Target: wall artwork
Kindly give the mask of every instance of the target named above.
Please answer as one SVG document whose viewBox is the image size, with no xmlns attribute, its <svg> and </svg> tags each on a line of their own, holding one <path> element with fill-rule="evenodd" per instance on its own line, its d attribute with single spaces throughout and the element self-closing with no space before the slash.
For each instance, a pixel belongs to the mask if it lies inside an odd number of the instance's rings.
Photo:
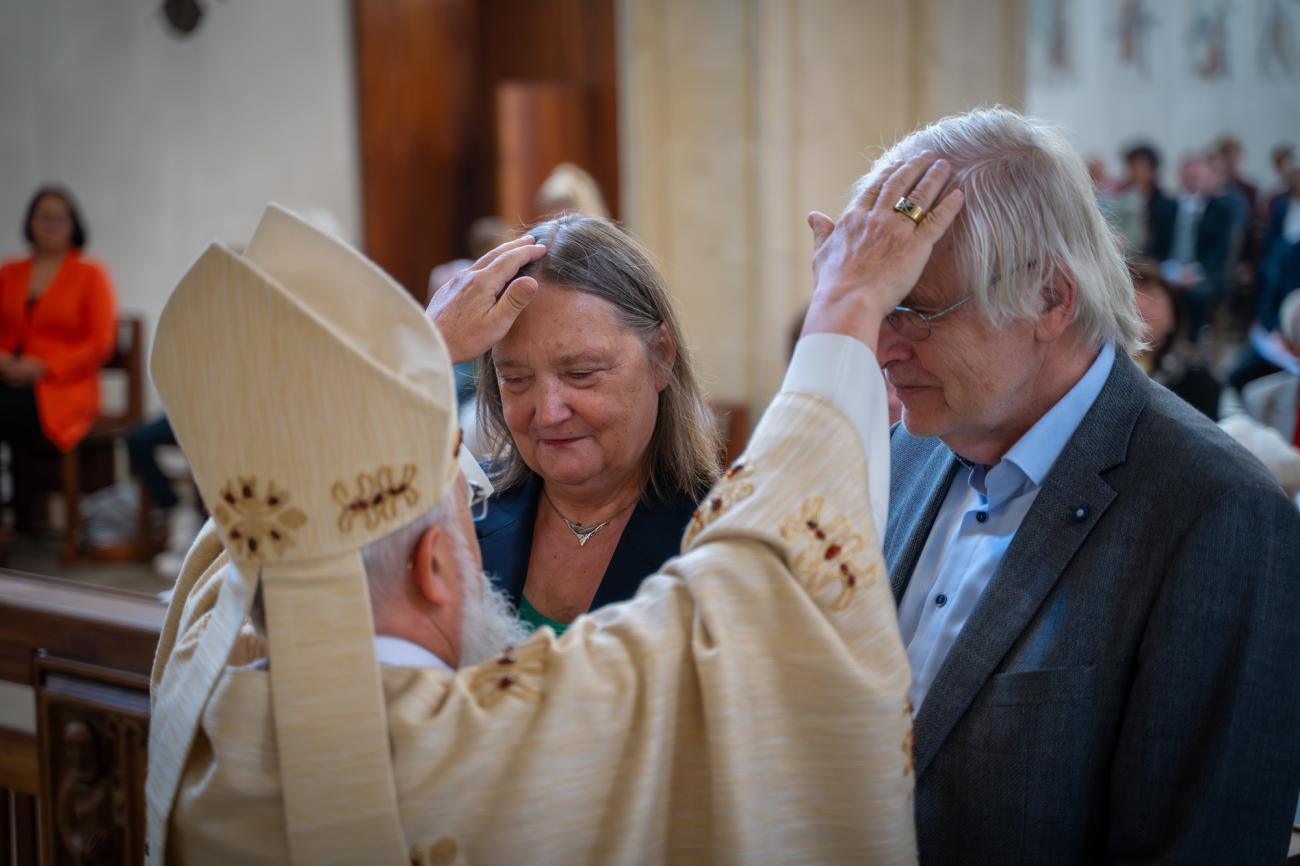
<svg viewBox="0 0 1300 866">
<path fill-rule="evenodd" d="M 1231 71 L 1230 46 L 1230 24 L 1233 20 L 1231 13 L 1233 4 L 1228 0 L 1199 0 L 1193 5 L 1188 36 L 1192 74 L 1203 80 L 1214 81 L 1226 79 Z"/>
<path fill-rule="evenodd" d="M 1030 63 L 1031 75 L 1037 76 L 1040 80 L 1064 83 L 1073 80 L 1075 73 L 1075 57 L 1076 49 L 1073 24 L 1074 0 L 1032 0 L 1030 11 Z"/>
<path fill-rule="evenodd" d="M 1256 54 L 1260 74 L 1267 79 L 1286 79 L 1300 76 L 1300 15 L 1300 0 L 1256 0 L 1258 35 Z"/>
<path fill-rule="evenodd" d="M 1152 67 L 1152 35 L 1159 21 L 1153 13 L 1151 0 L 1119 0 L 1114 30 L 1112 34 L 1115 41 L 1116 57 L 1120 67 L 1136 71 L 1143 77 L 1149 77 Z"/>
</svg>

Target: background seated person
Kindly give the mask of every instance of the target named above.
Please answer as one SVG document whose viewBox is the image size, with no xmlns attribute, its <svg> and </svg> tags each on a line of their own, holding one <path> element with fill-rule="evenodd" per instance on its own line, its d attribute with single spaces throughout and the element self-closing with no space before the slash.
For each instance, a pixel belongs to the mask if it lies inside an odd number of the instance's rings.
<svg viewBox="0 0 1300 866">
<path fill-rule="evenodd" d="M 1199 348 L 1179 339 L 1183 316 L 1174 293 L 1162 277 L 1158 264 L 1151 260 L 1138 260 L 1130 263 L 1139 313 L 1143 321 L 1146 348 L 1133 357 L 1139 367 L 1154 380 L 1167 388 L 1213 420 L 1218 420 L 1222 386 L 1212 373 Z"/>
<path fill-rule="evenodd" d="M 44 441 L 63 451 L 69 451 L 85 436 L 100 414 L 99 370 L 115 346 L 115 299 L 109 276 L 103 265 L 82 257 L 81 252 L 87 241 L 87 231 L 68 190 L 46 186 L 35 193 L 27 208 L 23 234 L 30 247 L 30 255 L 0 264 L 0 442 L 13 447 Z"/>
<path fill-rule="evenodd" d="M 1300 287 L 1288 294 L 1282 305 L 1279 317 L 1282 345 L 1298 361 L 1292 367 L 1250 382 L 1243 390 L 1242 397 L 1246 412 L 1257 421 L 1275 430 L 1289 443 L 1300 449 Z"/>
<path fill-rule="evenodd" d="M 526 623 L 551 626 L 559 633 L 581 613 L 633 597 L 642 579 L 676 553 L 697 501 L 716 477 L 718 443 L 666 286 L 641 246 L 607 219 L 567 215 L 529 230 L 547 254 L 522 270 L 520 279 L 539 286 L 535 297 L 503 339 L 482 358 L 478 418 L 496 492 L 476 527 L 486 569 L 509 595 Z M 448 285 L 455 289 L 484 272 L 470 268 Z M 515 274 L 501 273 L 501 286 Z"/>
</svg>

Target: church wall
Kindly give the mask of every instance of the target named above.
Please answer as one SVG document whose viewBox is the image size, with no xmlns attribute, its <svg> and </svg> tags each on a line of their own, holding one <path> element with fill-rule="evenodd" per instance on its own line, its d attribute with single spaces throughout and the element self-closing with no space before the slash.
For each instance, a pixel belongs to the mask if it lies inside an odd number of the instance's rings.
<svg viewBox="0 0 1300 866">
<path fill-rule="evenodd" d="M 1153 141 L 1165 156 L 1163 175 L 1167 187 L 1176 189 L 1178 157 L 1188 152 L 1204 149 L 1223 133 L 1235 134 L 1244 144 L 1243 171 L 1256 183 L 1271 190 L 1277 183 L 1267 152 L 1281 139 L 1300 144 L 1300 5 L 1290 0 L 1242 0 L 1233 4 L 1198 2 L 1165 3 L 1152 0 L 1049 0 L 1035 4 L 1029 27 L 1028 109 L 1062 124 L 1083 153 L 1103 157 L 1113 173 L 1121 171 L 1119 149 L 1138 138 Z"/>
<path fill-rule="evenodd" d="M 134 0 L 42 0 L 0 4 L 0 255 L 25 253 L 20 224 L 28 197 L 41 181 L 65 182 L 78 197 L 91 231 L 90 253 L 106 262 L 114 277 L 123 313 L 144 315 L 150 334 L 171 287 L 210 239 L 244 243 L 268 199 L 299 210 L 320 209 L 331 213 L 345 239 L 359 240 L 359 191 L 350 6 L 344 0 L 204 3 L 205 15 L 195 35 L 183 40 L 168 33 L 157 3 Z"/>
<path fill-rule="evenodd" d="M 760 409 L 779 386 L 786 362 L 791 325 L 811 294 L 809 209 L 838 215 L 854 180 L 867 170 L 879 149 L 919 124 L 977 104 L 1023 102 L 1023 0 L 972 3 L 953 0 L 647 0 L 621 0 L 620 9 L 621 162 L 625 221 L 656 251 L 678 303 L 707 386 L 715 397 Z"/>
</svg>

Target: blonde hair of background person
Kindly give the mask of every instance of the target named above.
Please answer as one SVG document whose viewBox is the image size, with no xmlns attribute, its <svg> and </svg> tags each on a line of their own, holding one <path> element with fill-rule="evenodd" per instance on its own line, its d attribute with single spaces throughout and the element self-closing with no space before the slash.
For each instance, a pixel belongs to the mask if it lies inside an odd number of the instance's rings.
<svg viewBox="0 0 1300 866">
<path fill-rule="evenodd" d="M 596 217 L 608 218 L 610 214 L 598 184 L 589 172 L 567 161 L 557 166 L 540 186 L 536 195 L 537 212 L 544 218 L 563 212 L 569 212 Z"/>
<path fill-rule="evenodd" d="M 697 379 L 672 300 L 663 279 L 642 245 L 609 220 L 570 214 L 534 226 L 526 232 L 548 248 L 545 257 L 521 270 L 519 275 L 593 295 L 613 305 L 621 322 L 642 337 L 648 353 L 661 328 L 672 350 L 667 386 L 660 392 L 658 419 L 645 457 L 646 495 L 666 500 L 678 492 L 697 496 L 716 478 L 719 447 L 713 419 Z M 501 493 L 522 485 L 533 472 L 519 454 L 505 419 L 500 386 L 493 367 L 493 350 L 483 356 L 478 398 L 478 424 L 493 467 L 495 488 Z"/>
<path fill-rule="evenodd" d="M 1075 316 L 1084 341 L 1098 345 L 1109 342 L 1132 355 L 1143 348 L 1143 325 L 1137 309 L 1128 267 L 1097 204 L 1092 180 L 1057 129 L 1035 119 L 1031 129 L 1015 113 L 998 108 L 952 117 L 914 132 L 890 148 L 877 162 L 878 168 L 858 181 L 857 190 L 865 189 L 882 168 L 927 150 L 942 154 L 955 167 L 954 180 L 967 192 L 967 203 L 954 224 L 948 240 L 956 251 L 958 271 L 964 285 L 971 287 L 978 310 L 995 326 L 1023 318 L 1037 318 L 1042 312 L 1042 286 L 1050 284 L 1058 273 L 1068 274 L 1078 293 Z M 994 150 L 1017 148 L 1022 159 L 988 158 Z"/>
</svg>

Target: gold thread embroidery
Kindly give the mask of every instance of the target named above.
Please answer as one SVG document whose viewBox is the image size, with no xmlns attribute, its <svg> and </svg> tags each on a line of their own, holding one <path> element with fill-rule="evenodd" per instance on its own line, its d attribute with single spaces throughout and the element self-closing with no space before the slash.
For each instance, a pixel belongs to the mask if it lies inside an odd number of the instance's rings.
<svg viewBox="0 0 1300 866">
<path fill-rule="evenodd" d="M 683 540 L 683 547 L 690 545 L 699 533 L 713 523 L 737 503 L 754 493 L 754 485 L 747 480 L 753 473 L 753 465 L 742 458 L 730 467 L 720 481 L 694 512 Z"/>
<path fill-rule="evenodd" d="M 411 866 L 453 866 L 459 853 L 458 843 L 452 837 L 444 837 L 428 845 L 415 844 L 411 846 L 410 853 Z"/>
<path fill-rule="evenodd" d="M 274 482 L 268 482 L 265 494 L 258 494 L 258 483 L 256 477 L 240 478 L 234 481 L 229 481 L 221 491 L 213 515 L 217 522 L 224 529 L 229 546 L 233 546 L 235 554 L 245 558 L 265 559 L 270 547 L 276 556 L 283 555 L 284 550 L 295 545 L 294 532 L 308 521 L 307 515 L 299 509 L 287 506 L 290 497 L 287 491 L 277 487 Z"/>
<path fill-rule="evenodd" d="M 839 592 L 829 605 L 832 611 L 842 611 L 848 607 L 856 590 L 871 583 L 878 574 L 878 564 L 859 565 L 851 559 L 866 546 L 862 536 L 853 532 L 847 519 L 842 514 L 829 521 L 823 520 L 822 512 L 826 501 L 821 497 L 812 497 L 804 502 L 798 515 L 783 522 L 780 531 L 783 538 L 793 544 L 791 567 L 811 595 L 817 596 L 828 586 L 839 585 Z"/>
<path fill-rule="evenodd" d="M 525 680 L 536 680 L 544 675 L 546 666 L 545 658 L 548 651 L 546 644 L 540 641 L 531 641 L 518 649 L 510 648 L 495 659 L 479 666 L 470 683 L 470 689 L 483 708 L 490 708 L 508 695 L 531 704 L 541 700 L 542 693 L 538 687 Z"/>
<path fill-rule="evenodd" d="M 404 464 L 400 478 L 394 481 L 392 466 L 381 467 L 374 475 L 358 473 L 355 493 L 350 491 L 343 481 L 336 482 L 331 489 L 332 496 L 341 509 L 338 521 L 339 532 L 349 533 L 358 517 L 364 519 L 366 530 L 373 530 L 382 523 L 396 518 L 398 500 L 404 501 L 409 508 L 415 506 L 419 500 L 419 493 L 412 483 L 418 470 L 416 464 Z"/>
</svg>

